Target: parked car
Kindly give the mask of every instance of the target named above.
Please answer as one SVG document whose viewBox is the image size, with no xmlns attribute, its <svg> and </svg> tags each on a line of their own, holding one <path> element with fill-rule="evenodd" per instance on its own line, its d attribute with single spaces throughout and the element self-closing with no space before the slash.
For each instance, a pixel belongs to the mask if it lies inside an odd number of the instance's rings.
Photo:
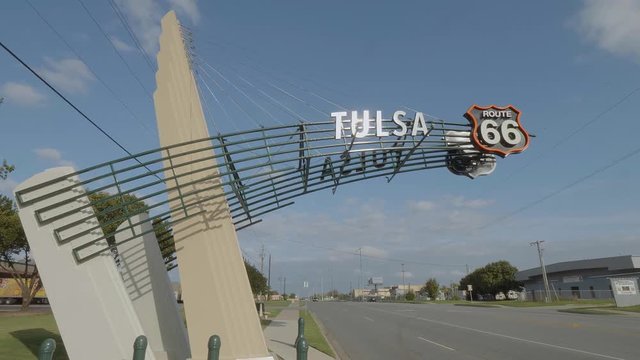
<svg viewBox="0 0 640 360">
<path fill-rule="evenodd" d="M 519 293 L 513 290 L 509 290 L 506 295 L 507 299 L 512 300 L 517 300 L 519 297 Z"/>
<path fill-rule="evenodd" d="M 495 300 L 505 300 L 506 298 L 505 294 L 502 292 L 500 292 L 495 295 Z"/>
</svg>

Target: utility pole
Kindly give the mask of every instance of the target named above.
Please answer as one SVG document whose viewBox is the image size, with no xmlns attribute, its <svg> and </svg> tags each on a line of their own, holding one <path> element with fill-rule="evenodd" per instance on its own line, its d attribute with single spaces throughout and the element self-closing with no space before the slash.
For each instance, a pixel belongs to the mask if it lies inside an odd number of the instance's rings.
<svg viewBox="0 0 640 360">
<path fill-rule="evenodd" d="M 260 255 L 260 259 L 261 261 L 260 266 L 260 270 L 261 274 L 264 274 L 264 262 L 265 252 L 264 245 L 262 245 Z"/>
<path fill-rule="evenodd" d="M 353 299 L 354 294 L 351 279 L 349 282 L 349 286 L 351 298 L 352 301 Z"/>
<path fill-rule="evenodd" d="M 361 293 L 361 301 L 364 302 L 364 295 L 362 279 L 362 249 L 361 247 L 357 250 L 359 251 L 360 265 L 360 270 L 359 285 Z"/>
<path fill-rule="evenodd" d="M 329 268 L 330 277 L 331 287 L 330 291 L 331 293 L 331 297 L 333 297 L 334 293 L 333 291 L 335 290 L 334 287 L 333 277 L 333 273 L 331 268 Z"/>
<path fill-rule="evenodd" d="M 271 254 L 269 254 L 269 274 L 267 276 L 267 290 L 268 288 L 270 292 L 271 290 Z"/>
<path fill-rule="evenodd" d="M 541 244 L 545 241 L 543 240 L 537 240 L 539 241 L 532 242 L 531 241 L 530 246 L 536 245 L 537 247 L 539 258 L 541 270 L 542 273 L 545 290 L 545 302 L 549 303 L 551 299 L 550 294 L 550 290 L 547 276 L 546 269 L 544 263 L 542 254 L 543 250 L 543 248 L 541 248 Z"/>
<path fill-rule="evenodd" d="M 401 264 L 402 268 L 402 280 L 403 288 L 403 292 L 406 291 L 405 280 L 405 273 L 404 266 L 405 264 L 403 263 Z"/>
<path fill-rule="evenodd" d="M 286 296 L 286 275 L 284 278 L 283 296 Z"/>
</svg>

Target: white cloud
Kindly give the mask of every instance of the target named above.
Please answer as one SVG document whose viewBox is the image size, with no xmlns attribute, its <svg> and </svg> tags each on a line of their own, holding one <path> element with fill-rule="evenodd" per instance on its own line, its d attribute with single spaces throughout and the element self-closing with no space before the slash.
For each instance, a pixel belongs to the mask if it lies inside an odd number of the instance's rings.
<svg viewBox="0 0 640 360">
<path fill-rule="evenodd" d="M 46 66 L 40 69 L 41 74 L 48 80 L 61 90 L 70 93 L 83 93 L 87 91 L 88 85 L 94 78 L 94 77 L 86 65 L 81 60 L 69 58 L 57 60 L 57 61 L 50 58 L 45 58 Z"/>
<path fill-rule="evenodd" d="M 584 2 L 584 6 L 578 15 L 577 20 L 575 24 L 578 31 L 589 40 L 595 42 L 599 47 L 616 55 L 630 56 L 640 61 L 640 2 L 636 0 L 628 0 L 608 1 L 588 0 Z"/>
<path fill-rule="evenodd" d="M 404 274 L 404 278 L 406 279 L 410 279 L 414 277 L 413 273 L 408 271 L 405 271 Z M 396 272 L 395 274 L 398 278 L 402 278 L 403 277 L 403 273 L 400 271 L 401 272 Z"/>
<path fill-rule="evenodd" d="M 128 20 L 141 44 L 144 49 L 152 56 L 158 51 L 158 39 L 161 31 L 160 24 L 160 20 L 163 15 L 163 12 L 158 3 L 152 0 L 116 0 L 119 6 Z"/>
<path fill-rule="evenodd" d="M 153 57 L 158 50 L 158 39 L 161 32 L 160 22 L 162 17 L 166 11 L 159 2 L 152 0 L 116 0 L 119 6 L 130 23 L 142 46 L 149 55 Z M 188 19 L 191 23 L 195 25 L 199 23 L 201 16 L 196 0 L 168 0 L 169 6 L 175 10 L 184 24 L 184 17 Z"/>
<path fill-rule="evenodd" d="M 111 43 L 118 49 L 118 50 L 126 52 L 130 52 L 136 50 L 131 46 L 114 35 L 110 36 Z"/>
<path fill-rule="evenodd" d="M 482 208 L 490 205 L 494 203 L 494 200 L 486 199 L 466 199 L 462 196 L 456 196 L 451 199 L 452 204 L 457 207 L 467 208 L 472 209 Z"/>
<path fill-rule="evenodd" d="M 2 92 L 0 95 L 1 96 L 5 97 L 8 103 L 15 103 L 19 105 L 28 106 L 36 105 L 40 104 L 45 100 L 45 96 L 30 86 L 25 84 L 14 82 L 6 82 L 0 90 Z"/>
<path fill-rule="evenodd" d="M 419 200 L 421 201 L 413 201 L 409 202 L 409 205 L 410 209 L 418 211 L 427 211 L 432 210 L 436 208 L 436 203 L 434 202 L 423 200 Z"/>
<path fill-rule="evenodd" d="M 169 2 L 174 9 L 178 12 L 187 16 L 193 24 L 198 24 L 200 20 L 200 13 L 197 6 L 196 0 L 169 0 Z"/>
<path fill-rule="evenodd" d="M 51 148 L 39 148 L 34 150 L 34 151 L 39 158 L 52 161 L 58 161 L 62 158 L 61 154 L 58 150 Z"/>
<path fill-rule="evenodd" d="M 362 246 L 361 252 L 362 251 L 362 256 L 367 256 L 379 258 L 385 258 L 388 256 L 388 252 L 382 249 L 371 246 Z"/>
<path fill-rule="evenodd" d="M 70 166 L 75 167 L 75 164 L 71 161 L 63 159 L 61 152 L 59 150 L 52 148 L 38 148 L 34 149 L 34 153 L 41 159 L 49 161 L 59 166 Z"/>
</svg>

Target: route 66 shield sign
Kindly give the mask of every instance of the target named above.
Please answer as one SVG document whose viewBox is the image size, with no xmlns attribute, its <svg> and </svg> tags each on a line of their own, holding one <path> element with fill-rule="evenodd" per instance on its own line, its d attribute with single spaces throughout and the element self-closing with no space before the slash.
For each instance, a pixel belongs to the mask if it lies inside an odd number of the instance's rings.
<svg viewBox="0 0 640 360">
<path fill-rule="evenodd" d="M 512 105 L 501 107 L 493 105 L 483 107 L 478 105 L 472 105 L 464 115 L 472 124 L 471 141 L 476 148 L 484 153 L 492 153 L 504 157 L 510 154 L 523 152 L 529 144 L 529 135 L 520 122 L 520 118 L 521 112 Z"/>
</svg>

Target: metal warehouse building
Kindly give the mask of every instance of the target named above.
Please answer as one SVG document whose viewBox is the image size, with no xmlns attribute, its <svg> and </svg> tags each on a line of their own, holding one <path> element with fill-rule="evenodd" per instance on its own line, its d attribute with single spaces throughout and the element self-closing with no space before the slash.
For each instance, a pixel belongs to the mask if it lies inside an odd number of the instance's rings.
<svg viewBox="0 0 640 360">
<path fill-rule="evenodd" d="M 552 298 L 569 299 L 599 299 L 614 298 L 609 278 L 633 278 L 637 280 L 640 276 L 640 256 L 626 255 L 622 256 L 592 259 L 562 262 L 546 265 L 546 269 Z M 516 274 L 516 279 L 524 284 L 527 298 L 531 300 L 539 300 L 544 299 L 544 285 L 540 267 L 521 271 Z"/>
</svg>

